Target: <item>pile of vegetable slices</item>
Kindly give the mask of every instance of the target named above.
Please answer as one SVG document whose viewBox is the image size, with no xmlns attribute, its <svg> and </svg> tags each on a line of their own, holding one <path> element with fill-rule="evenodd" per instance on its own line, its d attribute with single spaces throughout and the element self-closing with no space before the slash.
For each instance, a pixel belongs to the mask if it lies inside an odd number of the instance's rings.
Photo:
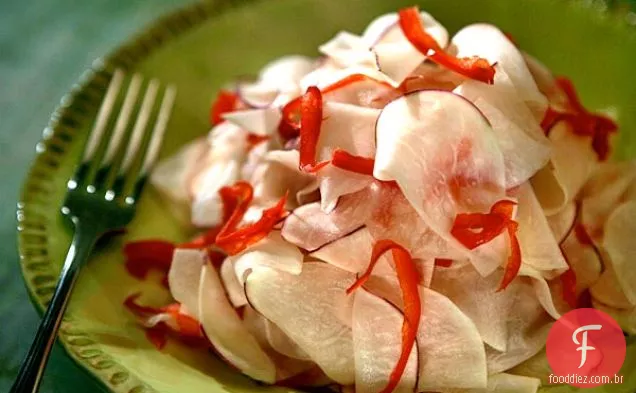
<svg viewBox="0 0 636 393">
<path fill-rule="evenodd" d="M 160 349 L 170 336 L 193 345 L 208 347 L 241 372 L 258 381 L 291 387 L 330 386 L 360 393 L 391 392 L 536 391 L 549 372 L 543 349 L 549 328 L 559 316 L 575 307 L 596 307 L 615 317 L 627 333 L 636 333 L 636 250 L 631 239 L 636 233 L 636 162 L 607 162 L 618 130 L 614 120 L 585 108 L 568 78 L 556 77 L 537 60 L 520 50 L 505 33 L 490 24 L 467 25 L 450 39 L 447 30 L 430 15 L 413 7 L 376 18 L 361 35 L 341 32 L 319 48 L 321 57 L 285 56 L 265 66 L 254 81 L 242 81 L 219 93 L 210 110 L 211 131 L 159 165 L 151 180 L 187 226 L 197 228 L 201 235 L 182 245 L 155 238 L 128 243 L 124 250 L 128 271 L 142 280 L 151 269 L 162 271 L 175 303 L 158 308 L 142 305 L 137 293 L 124 302 L 146 328 L 148 338 Z"/>
</svg>

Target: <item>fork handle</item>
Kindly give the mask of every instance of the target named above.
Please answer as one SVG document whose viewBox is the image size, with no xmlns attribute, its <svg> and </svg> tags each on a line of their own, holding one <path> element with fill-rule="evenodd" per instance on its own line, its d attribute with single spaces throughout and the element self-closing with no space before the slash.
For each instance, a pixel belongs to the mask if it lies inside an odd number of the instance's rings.
<svg viewBox="0 0 636 393">
<path fill-rule="evenodd" d="M 76 224 L 74 236 L 66 257 L 55 291 L 40 324 L 31 346 L 21 366 L 17 377 L 9 393 L 32 393 L 37 391 L 53 345 L 56 339 L 57 333 L 73 287 L 81 267 L 88 257 L 99 235 L 97 230 L 86 227 L 80 227 Z"/>
</svg>

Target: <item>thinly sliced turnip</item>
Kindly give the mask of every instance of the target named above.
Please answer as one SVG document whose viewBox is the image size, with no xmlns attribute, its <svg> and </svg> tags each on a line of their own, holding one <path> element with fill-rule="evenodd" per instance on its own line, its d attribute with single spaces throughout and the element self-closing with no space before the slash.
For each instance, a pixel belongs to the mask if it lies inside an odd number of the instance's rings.
<svg viewBox="0 0 636 393">
<path fill-rule="evenodd" d="M 535 291 L 535 294 L 537 299 L 544 309 L 552 318 L 557 319 L 561 317 L 562 311 L 557 309 L 550 288 L 546 280 L 539 271 L 532 267 L 531 266 L 522 264 L 518 274 L 523 277 L 527 277 L 531 279 L 531 283 Z"/>
<path fill-rule="evenodd" d="M 265 333 L 268 343 L 275 351 L 293 359 L 306 360 L 311 360 L 310 356 L 295 343 L 292 339 L 276 325 L 272 322 L 266 319 L 265 328 Z"/>
<path fill-rule="evenodd" d="M 214 268 L 207 263 L 202 269 L 199 298 L 199 320 L 208 338 L 217 351 L 230 363 L 247 375 L 257 380 L 272 384 L 276 378 L 276 369 L 274 363 L 261 348 L 255 338 L 248 331 L 226 297 L 222 284 Z"/>
<path fill-rule="evenodd" d="M 363 75 L 368 77 L 381 83 L 387 84 L 390 86 L 396 87 L 399 85 L 395 81 L 376 69 L 355 65 L 344 69 L 340 69 L 330 66 L 323 69 L 319 69 L 309 74 L 300 81 L 301 89 L 305 90 L 310 86 L 316 86 L 322 90 L 327 88 L 345 79 L 354 75 Z M 355 99 L 354 102 L 347 102 L 351 104 L 356 104 Z M 360 103 L 368 102 L 368 100 L 365 100 Z M 338 102 L 343 100 L 334 100 Z M 366 106 L 374 106 L 372 105 L 363 105 Z"/>
<path fill-rule="evenodd" d="M 537 172 L 530 181 L 535 192 L 535 194 L 543 209 L 545 215 L 550 216 L 560 213 L 570 202 L 564 190 L 555 175 L 553 167 L 551 163 L 548 164 Z"/>
<path fill-rule="evenodd" d="M 483 341 L 499 351 L 505 352 L 508 338 L 508 315 L 516 297 L 516 293 L 514 287 L 498 292 L 496 290 L 501 280 L 501 274 L 496 272 L 486 277 L 482 277 L 471 264 L 460 266 L 451 266 L 450 268 L 436 269 L 434 273 L 431 288 L 446 296 L 465 314 L 471 319 L 476 326 Z"/>
<path fill-rule="evenodd" d="M 267 64 L 261 71 L 258 78 L 265 84 L 277 89 L 284 95 L 286 94 L 294 96 L 301 94 L 298 84 L 302 78 L 313 70 L 315 66 L 313 59 L 304 56 L 296 55 L 290 55 L 281 57 Z"/>
<path fill-rule="evenodd" d="M 247 305 L 247 299 L 245 295 L 244 288 L 236 277 L 234 263 L 233 259 L 226 258 L 221 265 L 219 272 L 220 277 L 228 297 L 234 308 L 238 308 Z"/>
<path fill-rule="evenodd" d="M 201 278 L 202 266 L 207 263 L 207 252 L 196 249 L 176 249 L 173 256 L 168 276 L 168 282 L 170 291 L 174 299 L 178 302 L 182 304 L 196 317 L 199 313 L 198 305 L 199 289 L 199 285 Z"/>
<path fill-rule="evenodd" d="M 445 390 L 444 393 L 536 393 L 541 385 L 541 379 L 536 378 L 505 373 L 497 373 L 499 374 L 489 375 L 487 387 L 482 389 L 453 389 Z"/>
<path fill-rule="evenodd" d="M 604 227 L 608 218 L 618 204 L 628 196 L 630 188 L 633 188 L 636 183 L 636 161 L 628 161 L 624 162 L 603 164 L 585 186 L 581 193 L 582 194 L 581 209 L 581 220 L 591 239 L 598 245 L 602 245 L 603 239 Z"/>
<path fill-rule="evenodd" d="M 289 197 L 287 200 L 286 208 L 291 209 L 298 207 L 298 199 L 293 197 L 301 192 L 315 181 L 315 176 L 311 175 L 299 170 L 298 166 L 299 160 L 299 152 L 296 150 L 274 150 L 265 154 L 261 167 L 252 174 L 251 182 L 254 186 L 254 195 L 256 200 L 265 205 L 270 205 L 279 200 L 289 191 Z"/>
<path fill-rule="evenodd" d="M 363 226 L 370 214 L 370 205 L 366 202 L 369 197 L 369 190 L 365 189 L 356 193 L 343 196 L 340 200 L 335 210 L 328 214 L 324 213 L 317 202 L 301 206 L 293 211 L 286 219 L 283 225 L 282 234 L 284 239 L 308 251 L 313 251 L 324 245 L 349 234 Z"/>
<path fill-rule="evenodd" d="M 555 78 L 551 70 L 536 58 L 526 52 L 522 52 L 522 55 L 525 61 L 527 67 L 533 77 L 539 91 L 545 95 L 549 102 L 550 106 L 561 108 L 565 102 L 565 98 L 562 91 L 555 82 Z"/>
<path fill-rule="evenodd" d="M 619 309 L 628 309 L 633 307 L 633 306 L 624 294 L 611 264 L 605 265 L 605 269 L 596 282 L 590 287 L 590 291 L 592 298 L 611 307 Z"/>
<path fill-rule="evenodd" d="M 227 121 L 251 133 L 261 136 L 270 136 L 275 132 L 282 116 L 280 111 L 278 108 L 270 107 L 271 108 L 259 109 L 252 109 L 236 111 L 224 114 L 223 118 Z"/>
<path fill-rule="evenodd" d="M 218 192 L 221 188 L 235 183 L 240 178 L 240 171 L 239 164 L 235 161 L 231 160 L 229 161 L 219 161 L 212 164 L 199 174 L 195 187 L 194 199 L 192 203 L 191 212 L 191 220 L 194 225 L 200 227 L 212 227 L 221 224 L 223 217 L 223 204 L 220 196 Z"/>
<path fill-rule="evenodd" d="M 484 115 L 491 125 L 503 155 L 505 167 L 506 184 L 507 188 L 515 187 L 528 180 L 542 167 L 550 160 L 550 142 L 546 137 L 526 105 L 519 97 L 516 90 L 509 86 L 497 84 L 490 85 L 474 80 L 467 80 L 460 85 L 453 92 L 470 100 Z"/>
<path fill-rule="evenodd" d="M 255 109 L 264 109 L 270 107 L 279 94 L 280 92 L 278 89 L 261 81 L 257 81 L 252 83 L 246 82 L 240 82 L 237 84 L 236 91 L 237 95 L 242 102 L 250 108 Z"/>
<path fill-rule="evenodd" d="M 633 268 L 636 261 L 636 242 L 634 242 L 634 236 L 636 233 L 636 200 L 632 200 L 624 203 L 617 207 L 608 218 L 605 227 L 605 234 L 603 242 L 604 249 L 609 257 L 609 263 L 611 263 L 618 282 L 625 296 L 633 306 L 636 306 L 636 269 Z"/>
<path fill-rule="evenodd" d="M 465 80 L 462 76 L 446 68 L 431 62 L 423 62 L 402 82 L 401 89 L 406 94 L 414 91 L 423 90 L 437 90 L 452 91 L 461 84 Z"/>
<path fill-rule="evenodd" d="M 437 391 L 449 388 L 482 388 L 486 386 L 486 361 L 483 343 L 476 326 L 451 300 L 436 291 L 419 286 L 419 294 L 422 302 L 420 323 L 417 336 L 417 342 L 419 358 L 419 371 L 417 391 Z M 377 279 L 371 278 L 364 287 L 370 292 L 387 300 L 402 310 L 403 305 L 397 280 L 388 278 Z"/>
<path fill-rule="evenodd" d="M 209 162 L 220 160 L 243 160 L 247 152 L 247 137 L 249 132 L 229 122 L 224 121 L 213 128 L 208 135 L 208 141 L 211 150 L 208 158 Z"/>
<path fill-rule="evenodd" d="M 519 224 L 517 232 L 517 237 L 520 244 L 523 264 L 538 270 L 542 275 L 548 279 L 554 278 L 558 276 L 568 269 L 568 265 L 564 258 L 557 242 L 550 229 L 548 222 L 536 197 L 532 188 L 529 183 L 523 183 L 514 194 L 518 199 L 518 210 L 516 220 Z"/>
<path fill-rule="evenodd" d="M 465 27 L 453 36 L 451 41 L 457 49 L 457 57 L 464 57 L 478 56 L 487 59 L 490 64 L 497 63 L 497 70 L 494 80 L 495 85 L 506 85 L 514 87 L 520 97 L 531 109 L 537 122 L 541 121 L 547 107 L 547 99 L 539 90 L 531 74 L 521 53 L 517 48 L 506 36 L 503 32 L 493 25 L 485 24 L 473 24 Z"/>
<path fill-rule="evenodd" d="M 486 120 L 476 107 L 460 96 L 445 91 L 420 91 L 402 97 L 388 104 L 379 115 L 376 129 L 377 147 L 374 175 L 379 180 L 395 180 L 407 199 L 429 227 L 444 239 L 461 248 L 449 232 L 458 213 L 488 212 L 491 206 L 505 197 L 504 162 L 493 132 Z M 488 256 L 481 255 L 479 261 L 475 260 L 475 265 L 482 274 L 487 274 L 503 263 L 505 242 L 484 245 L 499 248 Z"/>
<path fill-rule="evenodd" d="M 323 98 L 325 102 L 334 102 L 354 105 L 363 107 L 380 109 L 386 105 L 389 101 L 401 94 L 399 91 L 386 81 L 382 79 L 377 79 L 365 74 L 352 74 L 348 73 L 346 77 L 323 89 Z"/>
<path fill-rule="evenodd" d="M 359 107 L 354 105 L 331 102 L 326 102 L 323 109 L 324 120 L 321 126 L 320 134 L 317 145 L 317 161 L 324 161 L 330 160 L 335 149 L 341 149 L 353 155 L 372 158 L 375 154 L 375 124 L 380 111 L 375 109 Z M 326 213 L 333 210 L 338 200 L 342 196 L 359 191 L 369 185 L 372 180 L 370 176 L 351 173 L 338 168 L 328 166 L 319 172 L 321 197 L 321 206 Z"/>
<path fill-rule="evenodd" d="M 401 355 L 402 348 L 402 328 L 403 314 L 385 300 L 379 298 L 360 288 L 354 293 L 353 316 L 353 347 L 355 359 L 355 375 L 356 393 L 376 393 L 386 387 L 389 382 L 392 371 Z M 411 350 L 405 370 L 398 384 L 393 392 L 412 393 L 417 384 L 418 370 L 418 352 L 415 346 Z"/>
<path fill-rule="evenodd" d="M 294 245 L 284 240 L 279 231 L 272 231 L 264 238 L 249 247 L 244 251 L 236 255 L 227 258 L 233 262 L 236 277 L 240 284 L 244 285 L 246 273 L 253 269 L 267 267 L 286 272 L 295 275 L 300 274 L 303 266 L 303 255 L 299 249 Z"/>
<path fill-rule="evenodd" d="M 329 377 L 341 384 L 353 384 L 354 377 L 353 341 L 351 327 L 351 317 L 353 298 L 347 295 L 345 291 L 355 280 L 354 275 L 324 263 L 310 262 L 304 264 L 302 273 L 297 276 L 284 272 L 271 269 L 257 269 L 247 277 L 246 291 L 250 304 L 258 311 L 280 328 L 310 356 Z"/>
<path fill-rule="evenodd" d="M 545 345 L 548 333 L 552 324 L 553 320 L 545 311 L 537 299 L 535 289 L 528 278 L 515 280 L 516 299 L 507 317 L 509 334 L 505 352 L 498 351 L 486 345 L 488 371 L 490 375 L 508 370 L 530 358 L 540 351 Z"/>
<path fill-rule="evenodd" d="M 602 265 L 600 256 L 593 245 L 582 243 L 578 238 L 576 233 L 573 229 L 564 240 L 561 245 L 563 253 L 574 272 L 576 277 L 576 292 L 578 296 L 586 289 L 593 285 L 600 277 L 602 269 Z"/>
<path fill-rule="evenodd" d="M 577 212 L 577 205 L 574 201 L 565 206 L 556 214 L 546 217 L 549 226 L 553 236 L 558 244 L 563 243 L 572 230 L 575 223 Z M 535 198 L 536 196 L 536 190 L 535 192 Z"/>
<path fill-rule="evenodd" d="M 398 13 L 389 13 L 380 16 L 373 20 L 367 27 L 361 37 L 369 47 L 379 43 L 389 43 L 403 41 L 405 38 L 398 24 Z M 437 21 L 427 12 L 420 11 L 420 15 L 423 27 L 428 34 L 433 37 L 440 47 L 444 48 L 447 46 L 449 37 L 447 31 L 442 24 Z"/>
<path fill-rule="evenodd" d="M 592 306 L 597 309 L 606 313 L 612 317 L 618 323 L 622 330 L 631 335 L 636 335 L 636 307 L 625 309 L 615 308 L 604 304 L 592 298 Z"/>
<path fill-rule="evenodd" d="M 329 41 L 319 47 L 319 51 L 330 58 L 334 62 L 343 67 L 348 67 L 354 65 L 359 65 L 374 68 L 376 67 L 375 57 L 370 48 L 361 37 L 345 31 L 341 31 Z"/>
<path fill-rule="evenodd" d="M 549 376 L 552 372 L 547 359 L 546 350 L 544 349 L 539 352 L 530 358 L 509 370 L 508 372 L 515 375 L 530 377 L 539 379 L 544 384 L 550 383 Z"/>
</svg>

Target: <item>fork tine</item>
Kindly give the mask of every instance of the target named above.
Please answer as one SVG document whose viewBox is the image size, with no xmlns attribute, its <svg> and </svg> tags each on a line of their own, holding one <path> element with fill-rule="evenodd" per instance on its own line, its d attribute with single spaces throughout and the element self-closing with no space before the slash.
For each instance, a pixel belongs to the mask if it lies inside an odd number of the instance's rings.
<svg viewBox="0 0 636 393">
<path fill-rule="evenodd" d="M 159 153 L 165 132 L 171 113 L 176 93 L 176 89 L 172 86 L 166 87 L 166 89 L 155 126 L 152 131 L 152 135 L 147 152 L 145 156 L 141 171 L 141 177 L 144 177 L 153 166 Z"/>
<path fill-rule="evenodd" d="M 133 163 L 138 151 L 143 138 L 144 132 L 151 114 L 159 86 L 159 82 L 155 79 L 152 79 L 149 84 L 145 95 L 142 104 L 138 117 L 133 129 L 132 133 L 120 171 L 120 174 L 124 174 L 128 171 Z"/>
<path fill-rule="evenodd" d="M 121 143 L 131 117 L 138 96 L 142 81 L 142 76 L 136 72 L 133 76 L 125 96 L 124 102 L 116 122 L 114 130 L 110 138 L 105 156 L 102 165 L 105 166 L 111 163 L 117 152 Z"/>
<path fill-rule="evenodd" d="M 83 154 L 82 163 L 86 163 L 90 161 L 98 148 L 104 132 L 108 123 L 109 118 L 121 86 L 124 75 L 122 70 L 116 69 L 114 73 L 101 106 L 95 123 L 91 132 Z"/>
</svg>

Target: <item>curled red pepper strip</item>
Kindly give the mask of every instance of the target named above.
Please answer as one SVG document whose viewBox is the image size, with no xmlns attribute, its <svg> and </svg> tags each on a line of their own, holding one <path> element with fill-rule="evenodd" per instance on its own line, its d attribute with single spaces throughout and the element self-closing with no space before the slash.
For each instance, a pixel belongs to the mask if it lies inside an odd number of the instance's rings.
<svg viewBox="0 0 636 393">
<path fill-rule="evenodd" d="M 150 239 L 152 240 L 146 240 L 131 242 L 124 245 L 123 252 L 125 256 L 125 267 L 130 275 L 139 279 L 145 279 L 149 271 L 153 269 L 157 270 L 166 274 L 169 271 L 175 246 L 172 242 Z"/>
<path fill-rule="evenodd" d="M 368 81 L 373 82 L 379 85 L 392 89 L 395 88 L 387 82 L 378 80 L 367 75 L 357 73 L 349 75 L 338 81 L 322 89 L 322 93 L 325 94 L 335 91 L 348 86 L 354 83 Z"/>
<path fill-rule="evenodd" d="M 390 393 L 396 388 L 403 374 L 408 361 L 409 356 L 415 342 L 421 315 L 421 301 L 418 288 L 419 274 L 410 254 L 405 248 L 391 240 L 380 240 L 375 243 L 370 261 L 366 271 L 358 278 L 354 284 L 347 289 L 348 295 L 365 283 L 370 276 L 375 265 L 381 256 L 386 252 L 391 250 L 395 264 L 397 276 L 402 293 L 404 304 L 404 319 L 402 329 L 402 343 L 400 356 L 392 372 L 388 384 L 380 393 Z"/>
<path fill-rule="evenodd" d="M 575 273 L 568 262 L 568 266 L 570 266 L 565 272 L 560 275 L 560 280 L 562 287 L 562 297 L 571 308 L 576 308 L 578 301 L 576 293 L 576 284 L 577 282 Z"/>
<path fill-rule="evenodd" d="M 334 166 L 345 170 L 365 175 L 373 176 L 374 159 L 360 156 L 353 155 L 341 149 L 336 149 L 333 153 L 331 163 Z"/>
<path fill-rule="evenodd" d="M 263 211 L 261 218 L 256 222 L 247 225 L 239 229 L 231 230 L 226 227 L 223 228 L 216 238 L 216 245 L 222 250 L 229 255 L 235 255 L 241 252 L 251 245 L 262 239 L 269 234 L 275 225 L 286 216 L 285 204 L 287 198 L 287 194 L 279 200 L 276 205 Z"/>
<path fill-rule="evenodd" d="M 434 262 L 435 266 L 438 267 L 442 267 L 447 268 L 452 266 L 453 262 L 451 259 L 441 258 L 436 258 Z"/>
<path fill-rule="evenodd" d="M 323 104 L 321 91 L 315 86 L 310 86 L 301 98 L 300 105 L 301 118 L 300 119 L 300 138 L 299 147 L 300 161 L 299 166 L 302 171 L 307 172 L 314 172 L 323 167 L 327 163 L 316 163 L 316 157 L 317 147 L 323 115 Z"/>
<path fill-rule="evenodd" d="M 481 245 L 489 242 L 507 230 L 510 243 L 510 254 L 504 271 L 504 275 L 497 291 L 501 291 L 507 287 L 517 275 L 521 265 L 521 252 L 519 243 L 516 236 L 518 224 L 512 218 L 515 202 L 508 200 L 502 200 L 495 203 L 491 208 L 489 213 L 458 214 L 451 229 L 451 235 L 467 248 L 471 250 Z"/>
<path fill-rule="evenodd" d="M 243 218 L 244 215 L 253 199 L 253 189 L 250 183 L 243 181 L 239 181 L 233 185 L 223 187 L 218 191 L 223 203 L 224 215 L 224 225 L 221 231 L 225 233 L 234 231 Z"/>
<path fill-rule="evenodd" d="M 247 140 L 248 150 L 250 150 L 260 144 L 270 139 L 270 137 L 266 135 L 260 135 L 252 133 L 247 134 Z"/>
<path fill-rule="evenodd" d="M 410 7 L 399 10 L 399 24 L 403 33 L 410 43 L 423 54 L 436 63 L 453 71 L 472 79 L 478 80 L 492 85 L 494 82 L 495 69 L 487 60 L 476 56 L 471 57 L 459 58 L 448 54 L 439 45 L 425 30 L 422 25 L 418 7 Z"/>
<path fill-rule="evenodd" d="M 218 94 L 210 109 L 210 122 L 213 126 L 218 124 L 223 121 L 222 115 L 231 112 L 235 110 L 238 102 L 238 95 L 233 92 L 225 90 L 221 90 Z"/>
</svg>

